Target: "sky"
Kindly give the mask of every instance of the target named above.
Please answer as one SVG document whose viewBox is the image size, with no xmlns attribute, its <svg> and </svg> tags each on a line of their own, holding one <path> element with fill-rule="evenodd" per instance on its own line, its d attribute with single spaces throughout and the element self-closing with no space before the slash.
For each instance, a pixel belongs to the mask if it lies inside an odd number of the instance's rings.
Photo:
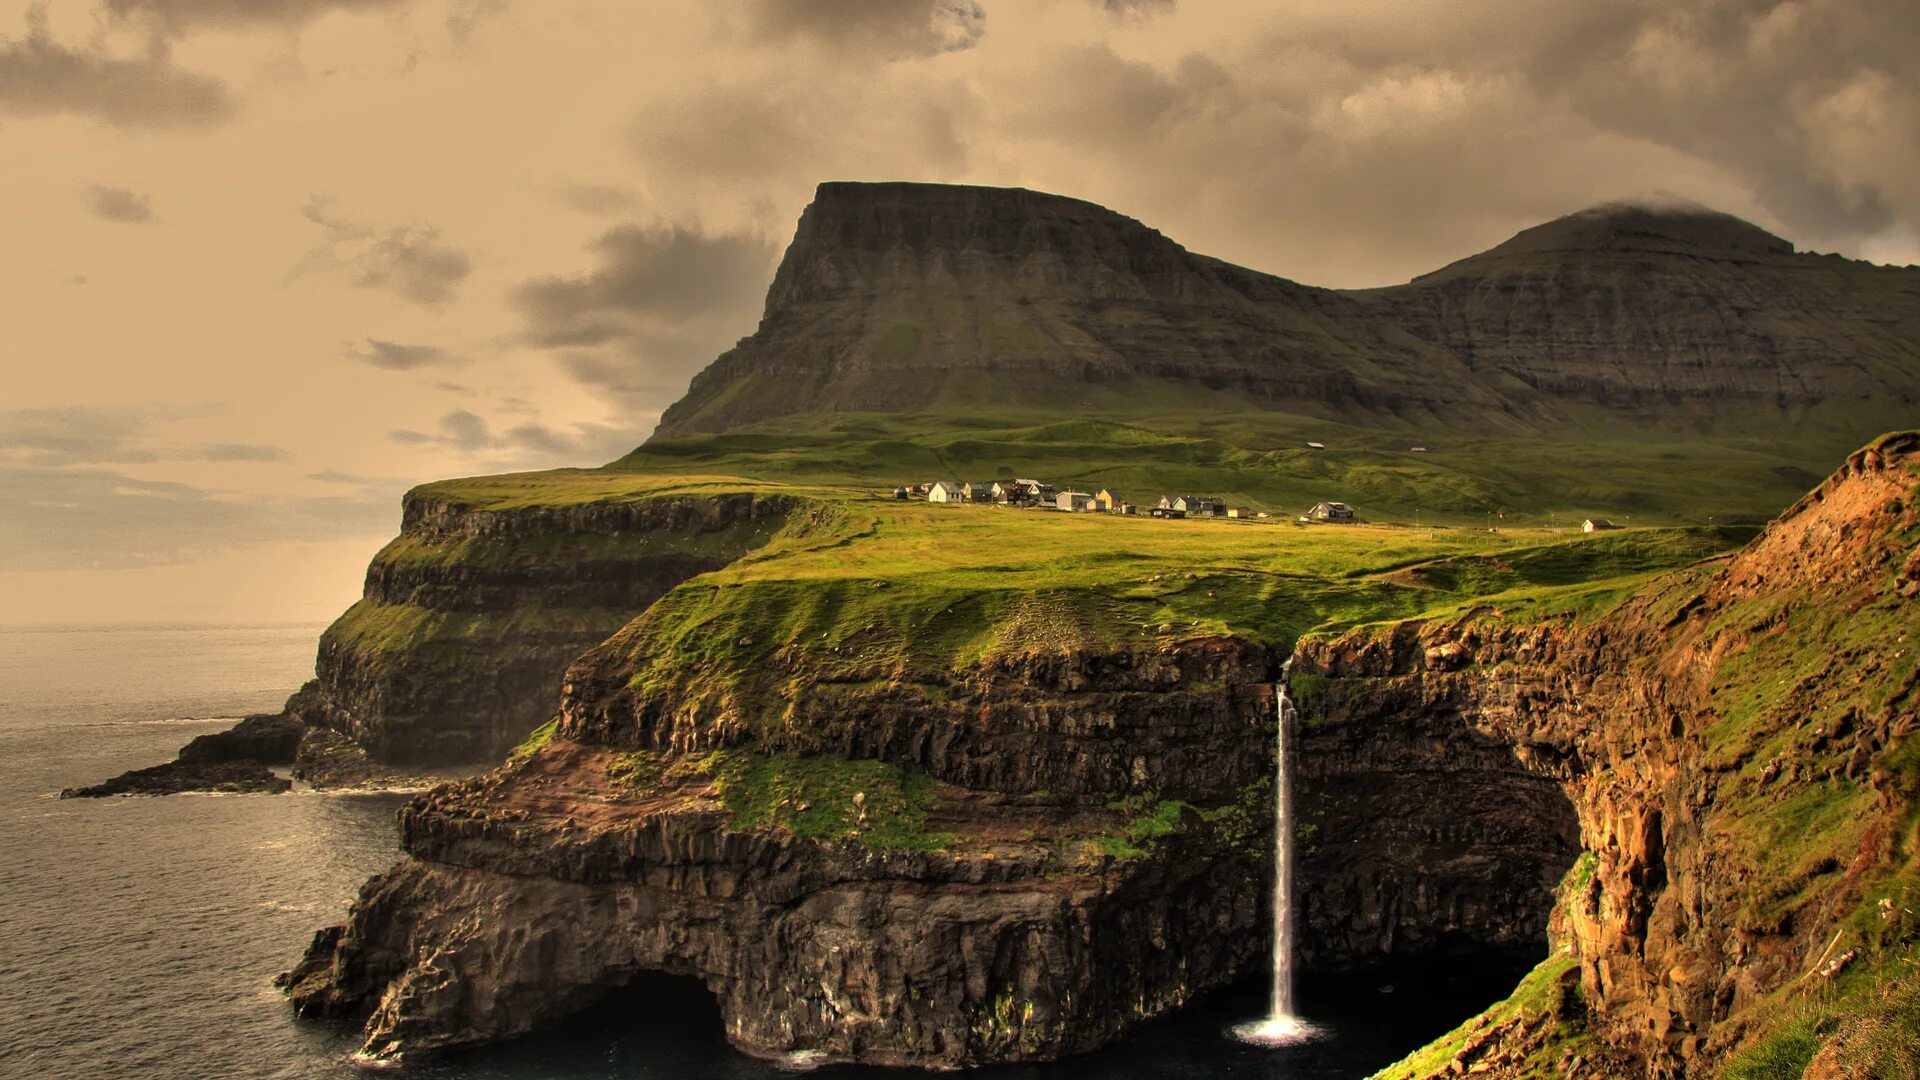
<svg viewBox="0 0 1920 1080">
<path fill-rule="evenodd" d="M 779 254 L 818 181 L 900 179 L 1024 186 L 1087 198 L 1142 220 L 1193 250 L 1317 285 L 1395 284 L 1561 214 L 1620 198 L 1685 198 L 1748 218 L 1810 249 L 1893 263 L 1920 262 L 1920 5 L 1889 0 L 1262 0 L 540 0 L 0 0 L 0 623 L 325 621 L 357 597 L 366 561 L 396 529 L 404 489 L 440 477 L 606 462 L 641 442 L 693 373 L 753 327 Z"/>
</svg>

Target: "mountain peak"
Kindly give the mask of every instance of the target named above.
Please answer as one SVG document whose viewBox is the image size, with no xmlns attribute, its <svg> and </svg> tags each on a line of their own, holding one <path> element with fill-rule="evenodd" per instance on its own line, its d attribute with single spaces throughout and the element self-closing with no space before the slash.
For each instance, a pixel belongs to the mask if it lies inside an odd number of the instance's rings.
<svg viewBox="0 0 1920 1080">
<path fill-rule="evenodd" d="M 1186 260 L 1184 249 L 1136 220 L 1083 200 L 1024 189 L 926 183 L 833 181 L 819 184 L 814 201 L 806 208 L 768 296 L 769 315 L 796 304 L 904 288 L 949 287 L 962 282 L 977 288 L 1012 286 L 1031 298 L 1054 288 L 1144 287 L 1135 279 L 1165 273 Z"/>
<path fill-rule="evenodd" d="M 1628 200 L 1600 204 L 1523 230 L 1500 245 L 1414 279 L 1419 282 L 1452 276 L 1461 269 L 1550 256 L 1587 256 L 1627 252 L 1731 258 L 1794 254 L 1794 244 L 1740 218 L 1683 200 Z"/>
</svg>

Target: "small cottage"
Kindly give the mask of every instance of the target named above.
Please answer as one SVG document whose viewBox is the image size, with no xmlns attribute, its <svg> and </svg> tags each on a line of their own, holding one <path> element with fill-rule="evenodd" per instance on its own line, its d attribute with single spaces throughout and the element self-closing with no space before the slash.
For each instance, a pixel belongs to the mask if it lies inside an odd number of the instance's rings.
<svg viewBox="0 0 1920 1080">
<path fill-rule="evenodd" d="M 893 491 L 892 498 L 899 501 L 904 501 L 909 499 L 910 495 L 908 488 L 904 486 L 898 486 Z"/>
<path fill-rule="evenodd" d="M 1314 506 L 1305 516 L 1308 521 L 1336 523 L 1350 523 L 1356 521 L 1356 514 L 1352 507 L 1342 502 L 1322 501 Z"/>
<path fill-rule="evenodd" d="M 1118 490 L 1109 487 L 1102 489 L 1094 495 L 1094 502 L 1100 511 L 1112 513 L 1125 502 L 1124 498 Z"/>
<path fill-rule="evenodd" d="M 964 485 L 966 501 L 983 503 L 996 501 L 994 487 L 993 485 L 977 483 L 968 483 Z"/>
<path fill-rule="evenodd" d="M 929 486 L 927 492 L 927 502 L 939 504 L 957 504 L 967 501 L 967 485 L 954 481 L 938 481 Z"/>
<path fill-rule="evenodd" d="M 1621 526 L 1604 518 L 1589 518 L 1583 521 L 1582 529 L 1584 533 L 1619 529 Z"/>
<path fill-rule="evenodd" d="M 1093 496 L 1087 493 L 1071 491 L 1058 492 L 1056 499 L 1056 508 L 1062 511 L 1075 512 L 1085 512 L 1093 508 Z"/>
<path fill-rule="evenodd" d="M 1244 507 L 1230 507 L 1226 512 L 1226 516 L 1231 519 L 1250 519 L 1253 515 L 1251 509 Z"/>
</svg>

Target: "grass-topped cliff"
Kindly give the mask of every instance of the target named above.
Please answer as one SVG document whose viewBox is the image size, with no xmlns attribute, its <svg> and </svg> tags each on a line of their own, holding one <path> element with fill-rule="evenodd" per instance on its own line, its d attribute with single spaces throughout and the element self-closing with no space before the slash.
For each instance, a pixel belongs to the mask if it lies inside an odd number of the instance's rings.
<svg viewBox="0 0 1920 1080">
<path fill-rule="evenodd" d="M 1303 961 L 1332 968 L 1457 949 L 1555 956 L 1503 1007 L 1402 1068 L 1695 1070 L 1870 1045 L 1912 1005 L 1884 989 L 1912 949 L 1897 881 L 1912 872 L 1911 688 L 1913 437 L 1880 441 L 1754 540 L 1754 533 L 1871 433 L 1909 421 L 1920 379 L 1920 276 L 1815 256 L 1724 215 L 1614 208 L 1561 220 L 1400 288 L 1344 293 L 1298 285 L 1193 255 L 1136 222 L 1052 195 L 912 185 L 828 185 L 802 222 L 757 331 L 701 375 L 648 443 L 607 468 L 442 481 L 409 494 L 402 534 L 374 560 L 364 599 L 328 631 L 303 715 L 381 758 L 495 760 L 537 728 L 495 773 L 433 792 L 402 817 L 408 856 L 291 975 L 302 1010 L 364 1014 L 372 1053 L 506 1037 L 571 1011 L 641 969 L 699 973 L 720 1000 L 730 1039 L 753 1052 L 935 1067 L 1050 1058 L 1089 1048 L 1236 976 L 1264 949 L 1275 677 L 1292 657 L 1302 717 Z M 1018 477 L 1153 502 L 1164 493 L 1219 496 L 1270 518 L 1168 520 L 889 499 L 896 483 Z M 1292 518 L 1323 498 L 1357 504 L 1365 524 L 1306 527 Z M 1578 521 L 1602 513 L 1635 527 L 1582 536 Z"/>
</svg>

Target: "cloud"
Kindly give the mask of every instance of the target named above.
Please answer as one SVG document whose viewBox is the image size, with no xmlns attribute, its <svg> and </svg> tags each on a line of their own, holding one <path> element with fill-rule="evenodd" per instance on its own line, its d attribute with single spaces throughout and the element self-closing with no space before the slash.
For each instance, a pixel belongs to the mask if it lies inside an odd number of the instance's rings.
<svg viewBox="0 0 1920 1080">
<path fill-rule="evenodd" d="M 306 540 L 318 535 L 368 535 L 391 531 L 398 517 L 398 491 L 301 498 L 245 496 L 174 482 L 144 480 L 100 467 L 67 468 L 0 463 L 0 571 L 97 569 L 175 564 L 217 550 L 272 540 Z"/>
<path fill-rule="evenodd" d="M 106 221 L 125 223 L 147 223 L 154 219 L 149 197 L 124 187 L 93 185 L 86 190 L 88 210 L 96 217 Z"/>
<path fill-rule="evenodd" d="M 535 343 L 548 346 L 595 344 L 632 333 L 637 326 L 693 323 L 716 311 L 731 312 L 762 300 L 772 270 L 773 246 L 762 238 L 730 235 L 710 236 L 677 226 L 658 228 L 622 227 L 607 231 L 589 246 L 598 266 L 584 274 L 531 279 L 512 290 L 511 301 L 527 319 L 528 335 Z"/>
<path fill-rule="evenodd" d="M 283 462 L 292 460 L 292 454 L 283 448 L 265 445 L 236 443 L 216 443 L 202 445 L 194 450 L 192 455 L 202 460 L 214 462 Z"/>
<path fill-rule="evenodd" d="M 753 328 L 774 268 L 775 246 L 765 238 L 749 235 L 712 235 L 678 226 L 623 226 L 606 231 L 588 246 L 594 265 L 581 274 L 530 279 L 513 289 L 508 298 L 524 319 L 524 338 L 533 345 L 555 350 L 563 371 L 577 381 L 624 397 L 662 399 L 677 395 L 693 372 Z"/>
<path fill-rule="evenodd" d="M 155 437 L 155 427 L 181 420 L 207 417 L 220 411 L 217 406 L 143 408 L 72 406 L 0 410 L 0 464 L 29 465 L 44 468 L 155 463 L 165 461 L 245 462 L 278 462 L 291 460 L 292 455 L 283 448 L 251 443 L 172 443 Z"/>
<path fill-rule="evenodd" d="M 119 129 L 202 131 L 218 126 L 234 114 L 238 105 L 224 83 L 214 77 L 174 68 L 164 44 L 155 41 L 141 55 L 115 56 L 98 45 L 76 50 L 53 41 L 43 3 L 27 8 L 25 37 L 0 43 L 0 113 L 29 119 L 63 115 L 82 116 Z"/>
<path fill-rule="evenodd" d="M 181 418 L 183 411 L 170 409 L 143 410 L 103 407 L 67 406 L 0 410 L 0 459 L 50 466 L 107 463 L 142 463 L 160 460 L 160 454 L 147 443 L 148 432 L 154 423 Z"/>
<path fill-rule="evenodd" d="M 751 0 L 742 11 L 750 38 L 763 42 L 780 43 L 798 38 L 842 52 L 866 53 L 890 60 L 967 50 L 978 44 L 986 31 L 986 12 L 976 0 L 892 0 L 876 4 L 869 0 Z"/>
<path fill-rule="evenodd" d="M 471 254 L 444 241 L 437 229 L 426 226 L 375 227 L 336 214 L 327 198 L 313 195 L 303 208 L 302 215 L 322 229 L 325 237 L 289 273 L 289 279 L 313 272 L 329 274 L 357 287 L 384 291 L 424 307 L 441 307 L 454 298 L 461 283 L 474 271 Z"/>
<path fill-rule="evenodd" d="M 454 409 L 440 416 L 434 433 L 404 428 L 388 432 L 388 440 L 404 445 L 434 445 L 472 456 L 485 454 L 490 468 L 517 469 L 600 464 L 625 454 L 640 442 L 645 433 L 630 425 L 577 423 L 561 429 L 530 420 L 495 432 L 486 420 L 468 409 Z"/>
<path fill-rule="evenodd" d="M 630 187 L 623 185 L 599 184 L 580 182 L 564 182 L 556 186 L 554 193 L 556 201 L 567 208 L 591 215 L 606 217 L 616 216 L 630 211 L 638 202 L 638 194 Z"/>
<path fill-rule="evenodd" d="M 373 366 L 390 370 L 411 370 L 426 367 L 443 366 L 457 366 L 465 363 L 465 359 L 450 353 L 440 346 L 405 344 L 367 337 L 364 345 L 350 344 L 344 354 L 353 359 Z"/>
<path fill-rule="evenodd" d="M 367 12 L 391 9 L 405 5 L 410 0 L 105 0 L 103 8 L 117 19 L 140 22 L 175 36 L 193 30 L 244 30 L 298 28 L 332 11 Z"/>
</svg>

